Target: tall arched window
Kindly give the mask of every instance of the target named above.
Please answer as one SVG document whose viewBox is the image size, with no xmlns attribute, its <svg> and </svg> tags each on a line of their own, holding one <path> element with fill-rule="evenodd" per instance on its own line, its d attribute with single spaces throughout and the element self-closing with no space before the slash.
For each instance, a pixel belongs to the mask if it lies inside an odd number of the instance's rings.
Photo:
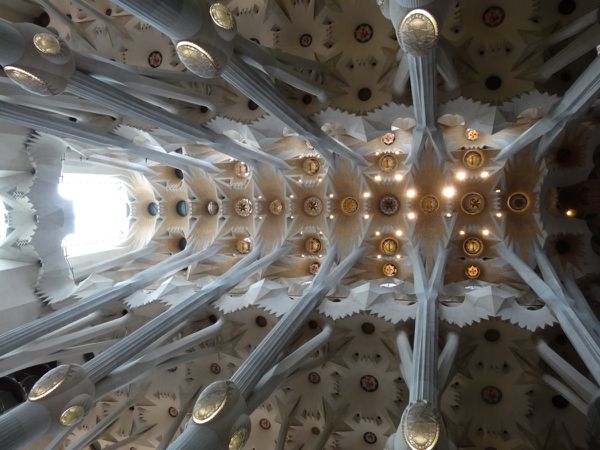
<svg viewBox="0 0 600 450">
<path fill-rule="evenodd" d="M 75 232 L 65 237 L 63 244 L 67 256 L 76 256 L 100 252 L 113 249 L 122 244 L 127 236 L 129 228 L 129 209 L 126 188 L 123 182 L 116 177 L 108 175 L 67 173 L 62 175 L 62 180 L 58 187 L 60 195 L 72 201 L 75 221 Z"/>
</svg>

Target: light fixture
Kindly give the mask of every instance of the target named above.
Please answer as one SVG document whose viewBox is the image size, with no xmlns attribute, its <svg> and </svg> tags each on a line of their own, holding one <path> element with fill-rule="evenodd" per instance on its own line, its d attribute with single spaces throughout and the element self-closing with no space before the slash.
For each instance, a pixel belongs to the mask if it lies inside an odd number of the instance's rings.
<svg viewBox="0 0 600 450">
<path fill-rule="evenodd" d="M 482 232 L 482 233 L 484 236 L 488 236 L 490 233 L 491 232 L 487 229 L 483 229 Z"/>
<path fill-rule="evenodd" d="M 377 182 L 379 182 L 383 179 L 382 178 L 380 175 L 376 175 L 374 178 L 374 180 Z"/>
<path fill-rule="evenodd" d="M 416 190 L 412 188 L 411 188 L 407 190 L 406 195 L 408 198 L 412 198 L 411 199 L 416 197 Z"/>
<path fill-rule="evenodd" d="M 459 235 L 464 236 L 466 234 L 464 230 L 460 230 L 459 233 Z"/>
<path fill-rule="evenodd" d="M 460 171 L 456 173 L 455 178 L 460 181 L 464 181 L 467 177 L 467 176 L 466 172 L 462 171 Z"/>
<path fill-rule="evenodd" d="M 456 193 L 456 189 L 452 186 L 447 186 L 443 188 L 442 193 L 445 197 L 449 199 L 453 197 Z"/>
<path fill-rule="evenodd" d="M 398 229 L 397 231 L 396 229 L 396 233 L 395 231 L 396 236 L 402 236 L 403 233 L 402 230 Z"/>
<path fill-rule="evenodd" d="M 363 195 L 364 198 L 369 198 L 371 194 L 369 193 L 371 192 L 364 192 Z"/>
<path fill-rule="evenodd" d="M 380 236 L 381 235 L 380 231 L 376 231 L 375 234 L 375 236 Z"/>
<path fill-rule="evenodd" d="M 496 215 L 497 218 L 500 218 L 504 215 L 500 212 L 497 212 Z"/>
<path fill-rule="evenodd" d="M 489 173 L 488 171 L 483 171 L 480 173 L 480 177 L 484 179 L 488 178 L 490 174 Z"/>
<path fill-rule="evenodd" d="M 416 218 L 416 214 L 413 212 L 409 212 L 407 215 L 408 219 L 410 220 L 414 220 Z"/>
<path fill-rule="evenodd" d="M 363 218 L 366 220 L 368 220 L 370 217 L 370 215 L 368 214 L 364 214 Z"/>
<path fill-rule="evenodd" d="M 403 175 L 398 173 L 394 175 L 394 179 L 397 181 L 401 181 L 403 179 Z"/>
<path fill-rule="evenodd" d="M 576 215 L 576 211 L 573 209 L 568 209 L 565 213 L 566 216 L 570 217 L 574 217 Z"/>
</svg>

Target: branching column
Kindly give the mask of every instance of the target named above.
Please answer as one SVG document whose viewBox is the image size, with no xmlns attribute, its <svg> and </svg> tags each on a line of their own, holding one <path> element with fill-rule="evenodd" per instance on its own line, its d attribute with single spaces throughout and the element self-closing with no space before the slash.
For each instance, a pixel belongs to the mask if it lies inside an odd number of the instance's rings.
<svg viewBox="0 0 600 450">
<path fill-rule="evenodd" d="M 238 369 L 229 381 L 218 381 L 206 388 L 200 396 L 194 408 L 193 417 L 186 429 L 173 444 L 169 446 L 169 450 L 187 450 L 200 449 L 207 450 L 242 449 L 250 433 L 249 409 L 246 402 L 261 379 L 274 365 L 285 348 L 291 341 L 323 297 L 338 283 L 365 252 L 366 246 L 358 247 L 333 270 L 329 271 L 335 256 L 335 249 L 331 249 L 311 285 L 304 294 L 279 321 Z M 214 409 L 219 402 L 221 407 Z"/>
</svg>

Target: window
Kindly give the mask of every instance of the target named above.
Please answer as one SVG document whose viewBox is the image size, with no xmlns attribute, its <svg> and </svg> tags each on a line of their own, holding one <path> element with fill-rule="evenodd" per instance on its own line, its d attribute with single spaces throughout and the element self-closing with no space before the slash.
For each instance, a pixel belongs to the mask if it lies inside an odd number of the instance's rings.
<svg viewBox="0 0 600 450">
<path fill-rule="evenodd" d="M 58 187 L 60 195 L 73 202 L 74 220 L 74 233 L 65 237 L 63 244 L 66 256 L 76 256 L 100 252 L 113 249 L 123 243 L 127 236 L 129 229 L 129 211 L 128 200 L 125 185 L 118 178 L 107 175 L 75 174 L 68 173 L 62 175 L 62 180 Z"/>
<path fill-rule="evenodd" d="M 8 221 L 7 212 L 3 201 L 0 198 L 0 243 L 5 239 L 8 226 Z"/>
</svg>

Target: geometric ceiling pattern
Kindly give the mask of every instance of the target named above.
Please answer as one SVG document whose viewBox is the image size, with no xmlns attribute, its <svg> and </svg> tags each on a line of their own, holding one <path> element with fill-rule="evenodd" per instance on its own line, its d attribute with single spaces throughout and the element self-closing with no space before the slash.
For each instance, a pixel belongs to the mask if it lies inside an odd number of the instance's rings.
<svg viewBox="0 0 600 450">
<path fill-rule="evenodd" d="M 0 310 L 0 447 L 11 449 L 417 449 L 540 450 L 593 448 L 598 442 L 600 375 L 600 231 L 598 94 L 600 75 L 598 5 L 591 1 L 562 1 L 233 0 L 220 3 L 201 0 L 47 0 L 0 2 L 0 198 L 6 209 L 6 237 L 0 236 L 0 277 L 4 286 Z M 102 252 L 73 256 L 64 251 L 63 239 L 74 230 L 74 206 L 57 192 L 63 174 L 111 175 L 126 187 L 129 228 L 125 242 Z"/>
</svg>

